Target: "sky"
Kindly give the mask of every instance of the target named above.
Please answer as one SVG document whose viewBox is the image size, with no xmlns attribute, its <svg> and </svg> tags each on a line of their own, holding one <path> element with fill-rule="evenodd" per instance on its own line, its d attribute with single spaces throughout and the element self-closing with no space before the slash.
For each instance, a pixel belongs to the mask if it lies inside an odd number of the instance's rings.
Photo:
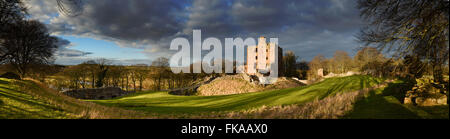
<svg viewBox="0 0 450 139">
<path fill-rule="evenodd" d="M 219 38 L 223 43 L 225 38 L 242 38 L 263 36 L 267 38 L 275 37 L 279 39 L 279 44 L 283 51 L 292 50 L 302 60 L 310 61 L 316 55 L 320 54 L 331 58 L 336 50 L 342 50 L 347 52 L 352 56 L 361 45 L 356 40 L 355 36 L 363 25 L 355 0 L 229 0 L 88 0 L 81 0 L 81 9 L 77 16 L 69 16 L 59 13 L 56 0 L 26 0 L 24 4 L 28 7 L 29 18 L 41 21 L 46 24 L 52 35 L 59 37 L 59 48 L 55 55 L 55 64 L 71 65 L 78 64 L 88 60 L 103 58 L 110 59 L 115 64 L 127 65 L 140 64 L 151 64 L 151 61 L 159 57 L 169 57 L 177 52 L 169 50 L 170 42 L 176 37 L 185 37 L 192 42 L 192 30 L 199 28 L 202 32 L 202 39 L 213 37 Z"/>
</svg>

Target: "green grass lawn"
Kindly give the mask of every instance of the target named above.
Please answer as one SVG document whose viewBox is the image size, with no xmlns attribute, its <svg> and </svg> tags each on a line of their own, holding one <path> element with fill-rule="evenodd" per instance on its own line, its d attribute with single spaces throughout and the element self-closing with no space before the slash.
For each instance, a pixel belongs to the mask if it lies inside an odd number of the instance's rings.
<svg viewBox="0 0 450 139">
<path fill-rule="evenodd" d="M 397 81 L 390 84 L 385 88 L 381 88 L 370 92 L 366 97 L 366 98 L 355 103 L 353 111 L 347 114 L 344 118 L 353 119 L 449 119 L 449 106 L 432 106 L 422 107 L 410 105 L 402 104 L 404 94 L 399 91 L 405 85 L 402 81 Z"/>
<path fill-rule="evenodd" d="M 168 94 L 168 92 L 145 92 L 110 100 L 88 100 L 96 103 L 109 106 L 115 106 L 135 110 L 139 110 L 154 113 L 166 114 L 173 113 L 193 113 L 219 111 L 236 111 L 260 107 L 264 105 L 267 106 L 274 106 L 294 104 L 299 104 L 311 101 L 317 98 L 319 99 L 341 92 L 351 91 L 369 87 L 383 82 L 383 79 L 374 78 L 367 76 L 349 76 L 351 77 L 331 78 L 319 83 L 302 87 L 270 91 L 252 93 L 220 96 L 177 96 Z"/>
</svg>

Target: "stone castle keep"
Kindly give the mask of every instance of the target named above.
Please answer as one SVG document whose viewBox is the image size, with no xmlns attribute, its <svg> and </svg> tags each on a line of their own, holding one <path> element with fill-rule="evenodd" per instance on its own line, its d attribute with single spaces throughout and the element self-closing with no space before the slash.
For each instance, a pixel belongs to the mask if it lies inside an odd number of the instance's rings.
<svg viewBox="0 0 450 139">
<path fill-rule="evenodd" d="M 283 76 L 283 61 L 282 63 L 283 52 L 282 48 L 275 44 L 271 43 L 267 43 L 266 38 L 264 37 L 260 37 L 258 41 L 258 46 L 253 46 L 247 47 L 247 61 L 245 67 L 246 72 L 250 75 L 256 75 L 262 71 L 255 70 L 257 71 L 251 71 L 254 69 L 258 69 L 259 66 L 266 66 L 269 70 L 271 65 L 275 63 L 275 57 L 271 58 L 274 53 L 275 49 L 277 49 L 278 53 L 278 59 L 277 57 L 278 65 L 278 76 Z M 265 61 L 265 65 L 258 65 L 258 60 L 259 60 L 262 59 Z M 258 47 L 261 48 L 261 45 L 266 45 L 266 49 L 264 50 L 259 50 Z M 266 56 L 265 57 L 258 55 L 261 54 L 261 51 L 265 51 L 266 52 Z M 254 65 L 250 65 L 250 63 L 257 63 Z M 271 45 L 276 47 L 271 49 Z"/>
</svg>

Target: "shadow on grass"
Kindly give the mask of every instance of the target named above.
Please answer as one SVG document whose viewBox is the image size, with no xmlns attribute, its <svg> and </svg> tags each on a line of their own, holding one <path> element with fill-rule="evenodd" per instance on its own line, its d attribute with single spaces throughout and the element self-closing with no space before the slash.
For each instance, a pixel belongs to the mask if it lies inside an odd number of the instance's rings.
<svg viewBox="0 0 450 139">
<path fill-rule="evenodd" d="M 10 105 L 2 107 L 2 111 L 8 111 L 9 115 L 11 115 L 11 117 L 5 117 L 6 119 L 15 118 L 21 119 L 22 118 L 51 118 L 49 115 L 57 114 L 53 113 L 53 111 L 44 111 L 47 109 L 43 109 L 39 111 L 34 111 L 16 106 Z M 45 114 L 50 114 L 48 115 Z"/>
<path fill-rule="evenodd" d="M 8 84 L 9 82 L 8 81 L 0 80 L 0 84 Z"/>
<path fill-rule="evenodd" d="M 412 119 L 423 119 L 436 118 L 440 119 L 444 118 L 448 119 L 448 105 L 444 106 L 438 106 L 420 107 L 409 105 L 403 104 L 405 94 L 412 86 L 406 83 L 389 83 L 388 86 L 383 89 L 379 89 L 369 92 L 368 96 L 361 100 L 356 102 L 352 111 L 342 118 L 349 119 Z"/>
<path fill-rule="evenodd" d="M 407 91 L 411 89 L 413 86 L 413 85 L 405 83 L 389 83 L 387 87 L 383 90 L 382 94 L 385 96 L 392 96 L 394 97 L 403 104 L 404 102 L 405 95 Z"/>
<path fill-rule="evenodd" d="M 33 106 L 39 106 L 48 109 L 57 110 L 61 110 L 61 109 L 54 107 L 47 105 L 49 104 L 44 104 L 38 103 L 37 99 L 35 99 L 32 97 L 28 95 L 24 92 L 19 91 L 8 88 L 0 87 L 0 89 L 3 89 L 17 92 L 18 93 L 24 94 L 24 96 L 21 96 L 17 94 L 11 93 L 7 91 L 4 91 L 0 90 L 0 96 L 1 96 L 17 101 Z"/>
<path fill-rule="evenodd" d="M 359 119 L 420 119 L 421 117 L 416 114 L 403 106 L 402 105 L 395 97 L 390 96 L 386 96 L 378 94 L 377 95 L 375 91 L 371 91 L 368 97 L 355 103 L 354 106 L 353 111 L 346 115 L 344 118 Z"/>
</svg>

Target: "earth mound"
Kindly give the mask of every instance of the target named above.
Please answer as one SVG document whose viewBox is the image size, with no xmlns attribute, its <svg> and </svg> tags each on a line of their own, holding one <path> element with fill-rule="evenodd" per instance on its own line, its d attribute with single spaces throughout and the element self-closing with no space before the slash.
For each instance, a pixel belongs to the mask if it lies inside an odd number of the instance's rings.
<svg viewBox="0 0 450 139">
<path fill-rule="evenodd" d="M 222 95 L 237 94 L 252 92 L 262 91 L 264 89 L 263 87 L 249 82 L 245 80 L 242 76 L 243 75 L 227 75 L 225 76 L 219 77 L 210 82 L 209 84 L 205 84 L 199 87 L 197 91 L 197 95 L 202 96 Z"/>
<path fill-rule="evenodd" d="M 196 95 L 203 96 L 226 95 L 234 94 L 238 94 L 254 92 L 258 92 L 262 91 L 280 89 L 291 88 L 306 85 L 302 83 L 293 79 L 288 78 L 284 77 L 278 78 L 278 81 L 274 84 L 264 86 L 253 80 L 244 74 L 239 74 L 237 75 L 227 75 L 213 79 L 210 83 L 202 85 L 197 89 Z"/>
<path fill-rule="evenodd" d="M 273 84 L 269 85 L 265 87 L 265 90 L 278 89 L 292 88 L 302 86 L 306 85 L 305 84 L 293 79 L 284 77 L 279 77 L 281 78 L 278 78 L 277 82 Z"/>
</svg>

